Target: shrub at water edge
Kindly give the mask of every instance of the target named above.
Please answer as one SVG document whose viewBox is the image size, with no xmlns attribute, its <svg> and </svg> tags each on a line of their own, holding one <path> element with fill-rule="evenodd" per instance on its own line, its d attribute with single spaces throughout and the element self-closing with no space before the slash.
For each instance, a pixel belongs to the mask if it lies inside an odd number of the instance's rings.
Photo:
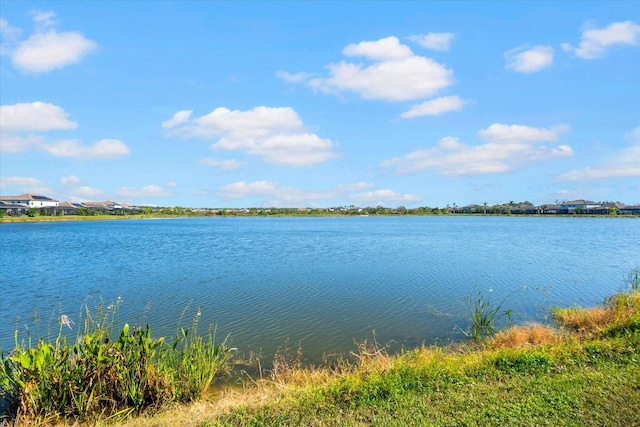
<svg viewBox="0 0 640 427">
<path fill-rule="evenodd" d="M 95 321 L 88 311 L 84 331 L 78 334 L 74 344 L 69 344 L 62 332 L 62 326 L 70 321 L 65 315 L 61 316 L 58 336 L 54 343 L 39 338 L 35 346 L 19 345 L 17 330 L 14 350 L 8 356 L 0 355 L 0 399 L 5 411 L 0 417 L 20 417 L 33 418 L 55 416 L 81 419 L 155 411 L 172 402 L 189 402 L 198 399 L 210 385 L 216 375 L 225 369 L 232 349 L 228 347 L 226 338 L 221 344 L 215 345 L 215 329 L 210 327 L 205 337 L 197 335 L 197 317 L 190 328 L 180 328 L 172 342 L 168 342 L 163 338 L 152 338 L 150 326 L 132 327 L 125 323 L 117 336 L 112 334 L 113 323 Z"/>
</svg>

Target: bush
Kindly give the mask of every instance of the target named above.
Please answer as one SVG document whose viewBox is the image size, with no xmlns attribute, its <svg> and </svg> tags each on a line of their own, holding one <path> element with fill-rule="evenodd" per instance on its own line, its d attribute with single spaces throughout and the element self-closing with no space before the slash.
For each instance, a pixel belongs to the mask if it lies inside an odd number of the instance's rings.
<svg viewBox="0 0 640 427">
<path fill-rule="evenodd" d="M 199 399 L 219 372 L 226 367 L 231 349 L 227 345 L 227 339 L 216 346 L 214 329 L 210 329 L 206 337 L 197 336 L 197 318 L 190 329 L 181 328 L 172 343 L 168 344 L 164 338 L 153 339 L 150 326 L 138 327 L 123 326 L 116 338 L 111 336 L 112 324 L 93 319 L 88 311 L 84 331 L 77 336 L 74 344 L 70 345 L 62 333 L 62 325 L 70 326 L 70 318 L 61 315 L 59 333 L 54 343 L 39 339 L 34 347 L 19 346 L 16 332 L 16 347 L 6 358 L 3 353 L 0 360 L 0 400 L 4 400 L 9 412 L 18 417 L 35 418 L 52 415 L 83 420 L 105 415 L 124 415 L 156 410 L 171 402 L 187 402 Z"/>
</svg>

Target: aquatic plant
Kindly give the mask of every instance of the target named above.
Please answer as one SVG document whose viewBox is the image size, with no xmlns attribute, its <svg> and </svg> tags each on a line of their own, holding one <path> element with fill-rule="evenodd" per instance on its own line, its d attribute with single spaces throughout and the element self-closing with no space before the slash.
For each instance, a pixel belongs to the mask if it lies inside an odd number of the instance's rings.
<svg viewBox="0 0 640 427">
<path fill-rule="evenodd" d="M 628 278 L 627 282 L 630 289 L 636 291 L 640 290 L 640 268 L 636 268 L 628 274 Z"/>
<path fill-rule="evenodd" d="M 499 304 L 493 304 L 488 296 L 484 296 L 481 291 L 476 291 L 470 296 L 466 297 L 466 301 L 470 311 L 470 326 L 469 330 L 463 332 L 468 336 L 477 341 L 492 335 L 496 332 L 496 321 L 505 315 L 509 320 L 511 324 L 512 311 L 508 310 L 501 312 L 502 307 L 507 298 L 503 299 Z"/>
<path fill-rule="evenodd" d="M 38 337 L 35 346 L 20 344 L 17 329 L 15 333 L 15 347 L 9 355 L 0 355 L 0 401 L 5 405 L 5 416 L 28 419 L 56 416 L 73 419 L 85 420 L 100 416 L 119 416 L 156 410 L 172 402 L 189 402 L 200 398 L 218 373 L 225 369 L 232 349 L 227 346 L 228 338 L 216 346 L 214 327 L 204 337 L 197 335 L 197 317 L 190 328 L 180 328 L 172 342 L 168 343 L 164 337 L 153 339 L 150 326 L 132 326 L 124 324 L 115 335 L 115 310 L 104 310 L 101 305 L 93 316 L 87 307 L 83 330 L 79 331 L 73 344 L 68 342 L 63 327 L 72 327 L 72 320 L 66 315 L 60 315 L 58 335 L 53 343 Z"/>
</svg>

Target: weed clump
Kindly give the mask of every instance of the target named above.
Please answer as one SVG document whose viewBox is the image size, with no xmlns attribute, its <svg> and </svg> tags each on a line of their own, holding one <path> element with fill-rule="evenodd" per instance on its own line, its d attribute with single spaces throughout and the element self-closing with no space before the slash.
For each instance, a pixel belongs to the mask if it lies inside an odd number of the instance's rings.
<svg viewBox="0 0 640 427">
<path fill-rule="evenodd" d="M 211 328 L 204 337 L 197 335 L 197 317 L 190 328 L 180 328 L 174 339 L 169 343 L 163 338 L 153 338 L 150 326 L 132 327 L 125 323 L 117 335 L 113 334 L 113 325 L 102 313 L 99 318 L 93 318 L 87 309 L 84 329 L 71 345 L 63 334 L 62 325 L 69 325 L 69 317 L 61 315 L 59 334 L 53 343 L 38 338 L 35 347 L 18 343 L 18 332 L 15 333 L 15 347 L 9 355 L 0 354 L 0 399 L 4 401 L 8 418 L 31 420 L 54 416 L 82 421 L 102 417 L 123 417 L 144 412 L 154 412 L 172 402 L 186 403 L 199 399 L 218 373 L 226 368 L 231 349 L 227 346 L 227 338 L 221 344 L 215 345 L 215 330 Z"/>
</svg>

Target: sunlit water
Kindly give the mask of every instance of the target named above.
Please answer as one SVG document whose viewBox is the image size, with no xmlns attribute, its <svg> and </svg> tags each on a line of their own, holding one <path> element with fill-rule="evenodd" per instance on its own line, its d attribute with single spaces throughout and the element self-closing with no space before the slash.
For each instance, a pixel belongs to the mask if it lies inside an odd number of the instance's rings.
<svg viewBox="0 0 640 427">
<path fill-rule="evenodd" d="M 592 305 L 624 287 L 629 272 L 640 265 L 640 220 L 627 218 L 449 217 L 221 218 L 0 224 L 0 345 L 6 350 L 12 348 L 15 328 L 25 337 L 27 324 L 32 334 L 46 335 L 48 328 L 56 332 L 61 313 L 80 323 L 84 307 L 121 300 L 119 319 L 133 324 L 150 323 L 155 336 L 173 336 L 179 321 L 187 327 L 200 310 L 199 325 L 217 324 L 219 338 L 231 333 L 231 343 L 244 355 L 254 352 L 271 357 L 289 338 L 289 347 L 301 346 L 306 358 L 313 361 L 331 353 L 353 350 L 355 341 L 375 338 L 381 343 L 393 343 L 393 348 L 464 339 L 462 331 L 468 327 L 467 297 L 479 292 L 512 311 L 514 322 L 547 321 L 550 306 Z"/>
</svg>

